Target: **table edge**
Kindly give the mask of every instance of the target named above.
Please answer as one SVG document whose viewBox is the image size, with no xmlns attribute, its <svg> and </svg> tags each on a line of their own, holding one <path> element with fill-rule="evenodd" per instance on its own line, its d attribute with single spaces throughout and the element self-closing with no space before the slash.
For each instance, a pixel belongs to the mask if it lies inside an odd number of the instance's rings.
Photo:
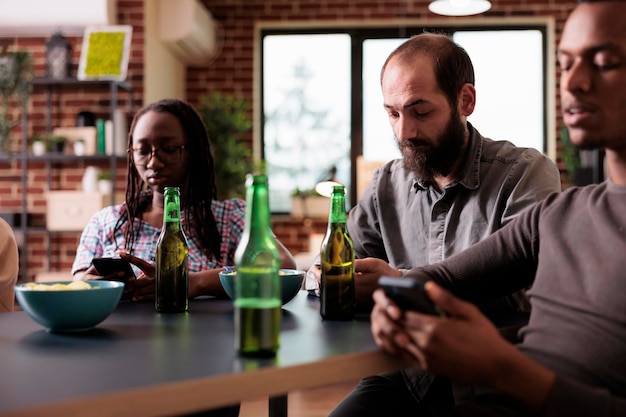
<svg viewBox="0 0 626 417">
<path fill-rule="evenodd" d="M 358 380 L 364 377 L 407 367 L 407 363 L 398 358 L 377 349 L 370 351 L 334 356 L 321 361 L 278 368 L 271 367 L 232 374 L 167 383 L 93 396 L 41 406 L 26 408 L 0 414 L 5 417 L 32 417 L 83 416 L 87 408 L 91 417 L 110 417 L 122 415 L 132 415 L 136 417 L 153 417 L 196 412 L 266 396 L 282 395 L 294 390 L 313 388 Z"/>
</svg>

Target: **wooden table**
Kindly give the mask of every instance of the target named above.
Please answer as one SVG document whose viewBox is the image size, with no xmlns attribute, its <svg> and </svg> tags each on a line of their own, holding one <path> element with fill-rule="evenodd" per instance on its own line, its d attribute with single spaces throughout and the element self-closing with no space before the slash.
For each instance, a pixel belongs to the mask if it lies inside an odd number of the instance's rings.
<svg viewBox="0 0 626 417">
<path fill-rule="evenodd" d="M 401 368 L 400 362 L 377 349 L 372 339 L 367 318 L 349 322 L 323 321 L 319 314 L 319 300 L 303 291 L 283 308 L 281 347 L 275 359 L 251 359 L 239 357 L 234 349 L 233 306 L 230 300 L 207 299 L 191 301 L 189 313 L 181 315 L 156 314 L 152 303 L 121 302 L 115 312 L 95 329 L 82 333 L 49 333 L 22 312 L 0 314 L 0 416 L 154 416 L 177 415 L 205 410 L 263 396 L 270 396 L 270 415 L 286 416 L 287 394 L 289 390 L 304 389 L 352 381 L 365 376 Z"/>
</svg>

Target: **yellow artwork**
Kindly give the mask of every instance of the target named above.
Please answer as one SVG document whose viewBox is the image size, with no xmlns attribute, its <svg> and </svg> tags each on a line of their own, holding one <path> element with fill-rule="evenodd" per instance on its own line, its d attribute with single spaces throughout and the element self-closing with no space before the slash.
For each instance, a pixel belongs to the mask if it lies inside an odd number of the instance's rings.
<svg viewBox="0 0 626 417">
<path fill-rule="evenodd" d="M 132 30 L 132 26 L 110 26 L 108 27 L 92 27 L 86 29 L 83 41 L 83 45 L 79 67 L 78 78 L 82 80 L 96 79 L 99 80 L 124 80 L 126 76 L 129 55 Z"/>
</svg>

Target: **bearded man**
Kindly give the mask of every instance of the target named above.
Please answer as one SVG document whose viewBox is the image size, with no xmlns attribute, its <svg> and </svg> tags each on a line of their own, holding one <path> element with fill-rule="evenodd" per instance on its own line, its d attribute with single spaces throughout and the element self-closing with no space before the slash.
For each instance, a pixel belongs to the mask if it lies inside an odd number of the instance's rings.
<svg viewBox="0 0 626 417">
<path fill-rule="evenodd" d="M 380 71 L 384 106 L 403 158 L 392 161 L 378 169 L 355 207 L 350 211 L 347 226 L 355 246 L 356 258 L 374 257 L 386 261 L 394 269 L 405 270 L 442 261 L 488 236 L 505 225 L 527 208 L 561 188 L 559 170 L 553 162 L 535 149 L 518 147 L 507 141 L 495 141 L 484 137 L 466 120 L 474 111 L 476 100 L 473 65 L 465 50 L 445 35 L 424 33 L 408 39 L 390 54 Z M 377 280 L 369 280 L 359 275 L 359 265 L 356 261 L 356 296 L 358 306 L 369 305 L 373 291 L 379 286 Z M 528 305 L 522 292 L 489 304 L 489 310 L 526 310 Z M 315 289 L 319 281 L 319 270 L 313 266 L 307 275 L 307 289 Z"/>
<path fill-rule="evenodd" d="M 445 35 L 424 33 L 409 39 L 391 53 L 382 67 L 381 76 L 383 103 L 403 157 L 378 169 L 355 207 L 350 211 L 347 226 L 354 243 L 357 258 L 355 284 L 357 304 L 362 309 L 371 307 L 373 291 L 378 287 L 378 275 L 371 268 L 381 266 L 363 258 L 375 258 L 385 261 L 391 268 L 402 271 L 440 262 L 486 238 L 510 222 L 521 213 L 548 195 L 561 189 L 559 171 L 553 162 L 535 149 L 518 147 L 507 141 L 495 141 L 484 137 L 466 120 L 475 109 L 476 95 L 473 65 L 465 50 Z M 429 398 L 436 401 L 463 401 L 473 397 L 472 387 L 458 384 L 451 388 L 449 380 L 435 378 L 417 367 L 394 373 L 363 379 L 332 413 L 330 417 L 378 417 L 401 414 L 391 404 L 405 404 Z M 479 306 L 491 319 L 500 323 L 513 312 L 529 311 L 529 304 L 524 289 L 507 296 L 489 301 Z M 320 274 L 313 266 L 307 275 L 308 287 L 316 286 Z"/>
</svg>

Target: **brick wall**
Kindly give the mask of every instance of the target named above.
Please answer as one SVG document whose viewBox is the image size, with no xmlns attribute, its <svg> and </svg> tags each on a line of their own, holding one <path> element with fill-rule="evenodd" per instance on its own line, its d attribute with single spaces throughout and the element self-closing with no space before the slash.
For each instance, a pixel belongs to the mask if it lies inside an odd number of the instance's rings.
<svg viewBox="0 0 626 417">
<path fill-rule="evenodd" d="M 203 95 L 215 89 L 247 98 L 249 102 L 252 116 L 253 103 L 254 29 L 258 23 L 283 22 L 308 24 L 313 21 L 337 22 L 342 20 L 375 22 L 393 19 L 443 19 L 427 11 L 429 0 L 202 0 L 213 16 L 222 26 L 225 38 L 225 44 L 218 58 L 207 67 L 188 68 L 188 98 L 190 102 L 197 103 Z M 557 44 L 566 18 L 575 5 L 575 0 L 491 0 L 492 9 L 483 16 L 490 17 L 542 17 L 551 16 L 555 19 Z M 307 232 L 312 227 L 312 223 L 304 224 L 287 220 L 273 219 L 277 235 L 288 248 L 296 253 L 305 249 Z M 562 124 L 560 118 L 556 122 L 559 130 Z M 320 233 L 325 232 L 325 221 Z M 251 135 L 247 140 L 252 143 Z M 443 18 L 452 20 L 456 18 Z"/>
<path fill-rule="evenodd" d="M 258 23 L 279 22 L 293 24 L 300 22 L 308 24 L 313 21 L 335 22 L 345 20 L 373 23 L 395 19 L 420 19 L 441 21 L 442 17 L 430 13 L 427 8 L 430 0 L 202 0 L 213 16 L 222 26 L 225 38 L 225 44 L 219 57 L 207 67 L 188 68 L 188 99 L 193 103 L 197 103 L 204 94 L 215 89 L 244 97 L 250 102 L 250 108 L 253 109 L 254 28 Z M 490 17 L 554 17 L 556 24 L 557 44 L 566 17 L 576 4 L 575 0 L 491 0 L 492 9 L 481 16 Z M 452 21 L 458 18 L 442 18 Z"/>
<path fill-rule="evenodd" d="M 259 22 L 297 22 L 354 20 L 366 20 L 370 22 L 393 19 L 442 19 L 427 11 L 428 1 L 418 0 L 202 0 L 223 28 L 225 44 L 218 58 L 208 66 L 187 69 L 188 100 L 197 104 L 202 96 L 213 90 L 219 90 L 243 97 L 250 102 L 250 116 L 253 110 L 253 83 L 254 27 Z M 47 265 L 47 237 L 42 232 L 28 235 L 28 276 L 32 277 L 37 272 L 47 270 L 69 270 L 78 240 L 78 233 L 52 234 L 50 249 L 52 253 L 51 264 Z M 85 90 L 65 91 L 53 99 L 53 125 L 58 126 L 74 126 L 77 112 L 83 110 L 93 111 L 98 118 L 108 116 L 109 91 Z M 135 109 L 142 104 L 143 62 L 143 0 L 118 0 L 118 22 L 134 26 L 128 80 L 135 88 Z M 576 3 L 572 0 L 492 0 L 493 8 L 484 15 L 488 17 L 525 16 L 553 16 L 556 22 L 557 43 L 565 19 Z M 301 221 L 281 217 L 274 219 L 275 232 L 282 242 L 294 253 L 306 250 L 308 232 L 323 233 L 326 227 L 325 220 Z M 0 211 L 18 211 L 21 206 L 20 162 L 15 160 L 0 163 Z M 43 224 L 45 209 L 44 193 L 47 188 L 45 166 L 41 164 L 28 167 L 28 210 L 34 224 Z M 35 56 L 35 76 L 44 76 L 44 55 L 46 38 L 0 38 L 0 45 L 10 45 L 11 49 L 29 50 Z M 28 111 L 29 117 L 28 134 L 44 133 L 46 93 L 38 87 L 33 92 Z M 77 189 L 85 164 L 65 168 L 54 176 L 53 189 Z M 75 74 L 80 53 L 82 38 L 68 38 L 73 48 Z M 20 128 L 13 131 L 14 149 L 20 149 Z M 125 181 L 122 169 L 118 178 L 118 187 L 124 187 Z M 127 95 L 120 94 L 120 106 L 127 106 Z M 251 134 L 246 140 L 252 144 Z M 560 117 L 556 126 L 561 126 Z"/>
<path fill-rule="evenodd" d="M 19 274 L 30 280 L 39 272 L 50 271 L 70 271 L 78 241 L 79 233 L 52 233 L 48 235 L 44 230 L 31 232 L 27 236 L 27 252 L 28 266 L 26 274 L 22 270 Z M 97 118 L 110 119 L 110 93 L 108 87 L 90 87 L 81 88 L 65 87 L 52 89 L 50 114 L 52 127 L 75 127 L 77 113 L 84 110 L 93 112 Z M 136 110 L 143 93 L 143 0 L 118 0 L 118 23 L 133 25 L 133 33 L 127 81 L 133 85 Z M 28 226 L 45 228 L 46 199 L 45 194 L 48 189 L 48 171 L 45 163 L 28 161 L 27 188 Z M 22 166 L 18 158 L 0 161 L 0 212 L 21 212 L 22 196 L 21 174 Z M 94 165 L 109 171 L 109 161 L 96 162 L 80 162 L 73 164 L 51 164 L 50 190 L 80 190 L 82 176 L 87 165 Z M 0 38 L 0 46 L 8 46 L 10 51 L 27 51 L 32 53 L 35 77 L 45 77 L 45 44 L 49 38 L 29 37 Z M 46 134 L 47 95 L 45 86 L 33 86 L 28 111 L 27 136 Z M 73 63 L 70 76 L 76 76 L 82 45 L 82 37 L 67 37 L 72 49 Z M 22 123 L 12 130 L 10 150 L 17 151 L 22 150 Z M 120 189 L 125 188 L 125 161 L 120 161 L 116 173 L 116 186 Z M 120 107 L 129 109 L 129 95 L 120 90 L 117 101 Z M 20 117 L 17 105 L 12 115 Z"/>
</svg>

